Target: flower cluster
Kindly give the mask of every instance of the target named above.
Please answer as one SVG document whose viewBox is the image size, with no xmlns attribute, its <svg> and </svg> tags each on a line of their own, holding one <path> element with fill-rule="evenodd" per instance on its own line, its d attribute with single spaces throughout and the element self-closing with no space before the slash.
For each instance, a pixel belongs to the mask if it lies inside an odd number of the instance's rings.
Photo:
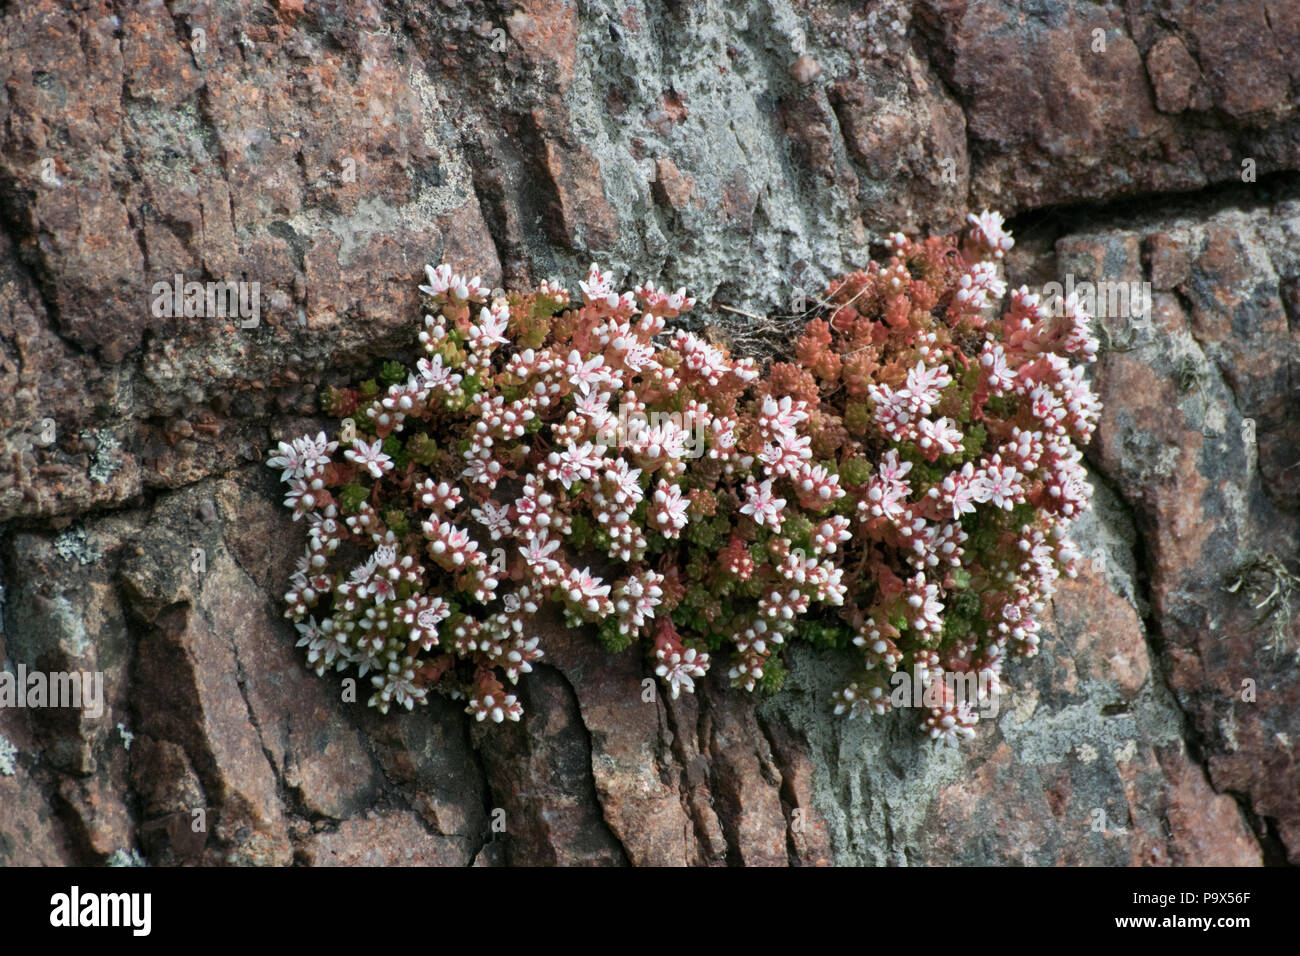
<svg viewBox="0 0 1300 956">
<path fill-rule="evenodd" d="M 373 684 L 372 706 L 412 708 L 435 688 L 462 699 L 477 720 L 518 720 L 522 706 L 502 682 L 515 683 L 544 653 L 533 624 L 545 607 L 558 608 L 569 625 L 589 624 L 612 652 L 642 641 L 651 667 L 675 698 L 721 660 L 734 687 L 775 689 L 783 677 L 778 649 L 792 640 L 859 650 L 861 671 L 835 700 L 836 711 L 865 715 L 889 710 L 891 676 L 914 671 L 930 686 L 952 673 L 977 674 L 995 693 L 1006 654 L 1035 654 L 1041 613 L 1060 573 L 1073 574 L 1077 554 L 1065 534 L 1091 495 L 1078 450 L 1094 429 L 1100 408 L 1078 365 L 1095 357 L 1089 318 L 1073 300 L 1059 317 L 1024 287 L 1008 294 L 999 261 L 1013 243 L 996 214 L 984 213 L 962 239 L 889 237 L 890 258 L 834 282 L 794 346 L 793 361 L 759 365 L 689 331 L 667 328 L 694 300 L 645 285 L 624 293 L 594 264 L 574 300 L 553 281 L 527 293 L 496 294 L 446 265 L 428 269 L 427 308 L 415 367 L 388 362 L 379 380 L 327 393 L 327 408 L 345 423 L 335 440 L 323 433 L 282 442 L 270 462 L 290 487 L 284 503 L 307 524 L 308 540 L 285 601 L 315 670 L 355 668 Z M 947 691 L 924 710 L 923 728 L 939 743 L 954 743 L 971 735 L 977 709 Z"/>
</svg>

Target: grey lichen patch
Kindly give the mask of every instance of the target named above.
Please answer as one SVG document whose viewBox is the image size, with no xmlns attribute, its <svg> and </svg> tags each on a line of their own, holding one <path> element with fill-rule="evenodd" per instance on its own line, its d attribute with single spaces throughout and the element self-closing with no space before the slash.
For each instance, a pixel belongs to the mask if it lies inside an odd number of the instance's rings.
<svg viewBox="0 0 1300 956">
<path fill-rule="evenodd" d="M 808 737 L 812 759 L 814 804 L 827 825 L 837 865 L 908 865 L 907 848 L 915 846 L 930 813 L 930 800 L 918 799 L 917 794 L 934 794 L 961 779 L 969 770 L 966 756 L 957 749 L 936 749 L 916 730 L 917 712 L 897 712 L 869 718 L 829 719 L 830 701 L 835 690 L 845 685 L 852 663 L 846 654 L 841 673 L 822 654 L 805 647 L 792 646 L 786 654 L 790 672 L 785 691 L 762 703 L 760 708 L 776 713 Z"/>
<path fill-rule="evenodd" d="M 219 154 L 214 132 L 201 113 L 197 98 L 191 97 L 180 104 L 164 106 L 136 99 L 128 100 L 126 106 L 126 122 L 129 128 L 155 147 L 140 150 L 137 156 L 141 174 L 172 185 L 197 192 L 201 183 L 195 169 L 209 166 Z"/>
<path fill-rule="evenodd" d="M 94 429 L 82 433 L 82 441 L 93 441 L 95 450 L 89 471 L 91 479 L 98 484 L 106 484 L 115 472 L 121 468 L 120 443 L 108 429 Z"/>
<path fill-rule="evenodd" d="M 14 744 L 0 734 L 0 775 L 11 776 L 15 775 L 16 761 L 18 751 Z"/>
<path fill-rule="evenodd" d="M 1110 587 L 1136 608 L 1139 617 L 1145 617 L 1149 610 L 1137 584 L 1137 567 L 1134 551 L 1137 540 L 1137 533 L 1133 518 L 1126 505 L 1106 484 L 1096 471 L 1090 468 L 1087 472 L 1093 495 L 1090 508 L 1078 516 L 1071 528 L 1070 536 L 1085 559 L 1099 575 L 1105 578 Z"/>
<path fill-rule="evenodd" d="M 1079 703 L 1053 709 L 1040 703 L 1029 719 L 1023 721 L 1015 706 L 998 718 L 998 726 L 1003 738 L 1012 748 L 1019 762 L 1038 765 L 1063 761 L 1083 742 L 1103 753 L 1124 753 L 1135 739 L 1151 745 L 1172 743 L 1181 738 L 1181 717 L 1172 699 L 1162 686 L 1149 679 L 1137 696 L 1129 702 L 1127 712 L 1113 716 L 1105 715 L 1095 702 L 1106 699 L 1113 689 L 1103 682 L 1084 682 L 1075 692 L 1082 698 Z M 1008 698 L 1029 697 L 1030 691 L 1016 688 Z"/>
<path fill-rule="evenodd" d="M 411 87 L 418 99 L 423 120 L 423 137 L 425 145 L 440 150 L 439 170 L 441 174 L 439 183 L 424 183 L 419 189 L 414 202 L 403 208 L 403 216 L 411 227 L 416 229 L 440 215 L 460 209 L 474 196 L 471 172 L 461 152 L 446 149 L 444 144 L 458 140 L 460 135 L 439 103 L 437 91 L 424 72 L 418 66 L 412 65 L 408 77 Z"/>
<path fill-rule="evenodd" d="M 105 865 L 111 867 L 148 867 L 147 861 L 135 850 L 118 849 L 105 860 Z"/>
<path fill-rule="evenodd" d="M 66 529 L 56 537 L 54 545 L 56 551 L 64 560 L 75 561 L 84 566 L 96 563 L 102 557 L 102 553 L 94 548 L 88 541 L 84 528 L 77 526 Z"/>
<path fill-rule="evenodd" d="M 603 191 L 625 226 L 612 248 L 556 253 L 555 271 L 579 276 L 593 257 L 617 274 L 686 287 L 704 302 L 721 293 L 729 303 L 760 313 L 788 311 L 795 287 L 819 290 L 826 276 L 868 259 L 867 237 L 855 212 L 855 198 L 842 187 L 813 188 L 802 176 L 778 112 L 778 102 L 796 92 L 796 81 L 784 78 L 787 66 L 806 50 L 814 54 L 829 77 L 850 69 L 842 54 L 820 48 L 804 32 L 799 15 L 788 2 L 731 7 L 722 16 L 695 10 L 681 24 L 647 4 L 645 29 L 658 37 L 656 43 L 610 42 L 610 29 L 623 30 L 621 5 L 599 1 L 581 19 L 574 78 L 563 95 L 574 138 L 590 150 L 600 171 Z M 656 204 L 653 194 L 660 161 L 670 161 L 694 186 L 689 197 L 669 211 Z M 619 91 L 621 119 L 611 117 L 605 103 L 609 90 Z M 798 263 L 814 263 L 826 273 L 796 270 Z"/>
<path fill-rule="evenodd" d="M 302 208 L 286 222 L 299 236 L 313 236 L 322 231 L 330 232 L 339 239 L 338 260 L 340 267 L 348 268 L 357 253 L 368 245 L 372 237 L 392 235 L 400 230 L 423 232 L 441 216 L 461 209 L 474 198 L 470 170 L 462 154 L 446 146 L 460 138 L 439 105 L 437 92 L 419 66 L 412 66 L 407 79 L 418 101 L 423 124 L 423 142 L 437 150 L 439 157 L 434 176 L 428 170 L 416 171 L 411 201 L 396 206 L 375 195 L 361 199 L 349 215 L 330 214 L 318 208 Z"/>
<path fill-rule="evenodd" d="M 61 593 L 54 600 L 54 616 L 55 625 L 63 635 L 60 644 L 74 657 L 83 657 L 93 648 L 93 642 L 85 626 L 85 616 Z"/>
</svg>

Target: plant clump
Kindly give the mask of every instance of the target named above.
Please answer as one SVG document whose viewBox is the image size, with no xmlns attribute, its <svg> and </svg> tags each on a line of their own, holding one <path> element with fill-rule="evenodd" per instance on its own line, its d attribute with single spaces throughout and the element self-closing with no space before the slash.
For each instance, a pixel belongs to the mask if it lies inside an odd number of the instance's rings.
<svg viewBox="0 0 1300 956">
<path fill-rule="evenodd" d="M 637 645 L 674 698 L 718 666 L 740 689 L 776 689 L 781 682 L 780 648 L 798 639 L 822 648 L 856 648 L 861 672 L 835 697 L 834 710 L 862 716 L 891 709 L 890 681 L 900 670 L 937 689 L 946 674 L 979 675 L 981 693 L 996 693 L 1005 656 L 1036 654 L 1042 612 L 1060 572 L 1072 576 L 1078 556 L 1066 532 L 1091 497 L 1079 450 L 1095 428 L 1100 407 L 1081 371 L 1097 352 L 1088 317 L 1072 297 L 1057 315 L 1024 286 L 1008 294 L 999 261 L 1012 242 L 998 215 L 985 212 L 962 237 L 889 238 L 889 258 L 833 282 L 794 343 L 792 360 L 760 366 L 671 323 L 695 301 L 646 284 L 624 293 L 594 264 L 575 299 L 554 283 L 493 297 L 480 280 L 429 266 L 418 363 L 386 362 L 379 379 L 328 393 L 328 410 L 345 421 L 340 431 L 281 442 L 269 462 L 289 486 L 284 504 L 307 523 L 307 545 L 285 600 L 314 670 L 354 668 L 374 686 L 370 705 L 412 707 L 435 689 L 459 697 L 479 720 L 519 720 L 522 704 L 508 689 L 544 654 L 534 616 L 553 607 L 573 626 L 587 624 L 612 653 Z M 977 703 L 945 690 L 923 708 L 923 728 L 940 744 L 972 735 Z"/>
</svg>

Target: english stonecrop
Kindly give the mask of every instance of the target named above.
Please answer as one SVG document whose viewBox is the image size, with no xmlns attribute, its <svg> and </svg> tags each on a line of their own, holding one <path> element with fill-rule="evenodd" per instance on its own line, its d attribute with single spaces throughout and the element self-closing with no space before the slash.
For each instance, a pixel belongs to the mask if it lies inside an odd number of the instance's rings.
<svg viewBox="0 0 1300 956">
<path fill-rule="evenodd" d="M 421 358 L 413 369 L 389 361 L 379 379 L 327 394 L 329 413 L 345 420 L 337 438 L 322 433 L 281 443 L 270 461 L 290 487 L 284 503 L 308 524 L 308 543 L 285 600 L 316 672 L 354 667 L 373 684 L 372 706 L 412 708 L 435 688 L 465 699 L 478 720 L 519 720 L 522 705 L 507 689 L 543 655 L 533 617 L 550 604 L 572 625 L 588 624 L 612 653 L 640 643 L 674 698 L 723 658 L 734 687 L 776 689 L 783 676 L 777 650 L 790 640 L 861 649 L 861 672 L 835 699 L 836 712 L 882 713 L 890 709 L 890 676 L 902 669 L 936 690 L 922 722 L 936 742 L 953 743 L 973 734 L 977 701 L 956 699 L 944 674 L 978 674 L 980 689 L 995 694 L 1005 655 L 1037 653 L 1040 614 L 1061 571 L 1073 576 L 1077 556 L 1065 532 L 1091 496 L 1078 449 L 1091 435 L 1100 409 L 1079 365 L 1096 357 L 1089 318 L 1071 298 L 1058 316 L 1023 286 L 994 314 L 1007 292 L 998 262 L 1012 243 L 998 215 L 985 212 L 962 239 L 889 237 L 890 258 L 832 283 L 794 346 L 794 361 L 760 365 L 670 323 L 695 301 L 645 285 L 622 293 L 593 265 L 576 301 L 554 283 L 493 298 L 480 280 L 429 267 Z"/>
</svg>

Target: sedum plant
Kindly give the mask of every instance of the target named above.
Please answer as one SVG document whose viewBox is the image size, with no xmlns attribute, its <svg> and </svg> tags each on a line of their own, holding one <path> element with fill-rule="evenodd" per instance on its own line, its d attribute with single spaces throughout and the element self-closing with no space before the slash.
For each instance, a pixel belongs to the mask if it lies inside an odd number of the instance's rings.
<svg viewBox="0 0 1300 956">
<path fill-rule="evenodd" d="M 418 338 L 425 354 L 413 368 L 390 361 L 378 381 L 328 392 L 326 405 L 342 429 L 281 443 L 269 462 L 290 486 L 284 504 L 307 525 L 307 545 L 285 600 L 314 670 L 354 668 L 373 685 L 372 706 L 412 708 L 435 689 L 462 699 L 478 720 L 519 720 L 523 707 L 509 688 L 544 654 L 533 617 L 550 605 L 572 626 L 589 625 L 612 653 L 637 645 L 674 698 L 710 670 L 722 668 L 734 687 L 774 689 L 781 683 L 780 647 L 791 641 L 857 649 L 861 670 L 833 701 L 836 712 L 862 715 L 890 710 L 892 677 L 902 670 L 935 692 L 922 723 L 936 743 L 954 743 L 972 735 L 979 701 L 957 699 L 945 674 L 978 675 L 981 693 L 997 693 L 1004 658 L 1036 654 L 1041 614 L 1060 572 L 1073 576 L 1077 557 L 1066 532 L 1091 495 L 1078 451 L 1094 430 L 1100 408 L 1081 371 L 1097 352 L 1088 317 L 1073 298 L 1054 311 L 1023 287 L 1008 294 L 999 261 L 1013 243 L 997 213 L 972 216 L 965 237 L 889 238 L 889 258 L 832 283 L 793 346 L 793 360 L 758 365 L 671 323 L 695 300 L 646 285 L 623 293 L 593 264 L 576 300 L 554 283 L 498 296 L 445 265 L 427 268 L 428 311 Z"/>
</svg>

